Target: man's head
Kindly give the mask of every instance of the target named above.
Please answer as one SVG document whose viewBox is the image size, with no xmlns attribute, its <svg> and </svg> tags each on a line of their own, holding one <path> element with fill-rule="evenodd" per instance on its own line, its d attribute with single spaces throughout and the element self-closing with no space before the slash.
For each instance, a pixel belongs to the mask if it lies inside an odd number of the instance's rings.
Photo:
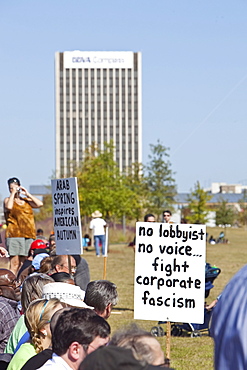
<svg viewBox="0 0 247 370">
<path fill-rule="evenodd" d="M 99 370 L 97 369 L 106 370 L 127 370 L 125 369 L 132 370 L 157 370 L 157 367 L 152 365 L 147 364 L 143 365 L 141 361 L 137 360 L 133 355 L 132 351 L 129 349 L 109 345 L 99 348 L 95 351 L 88 355 L 85 359 L 81 364 L 78 370 Z M 165 366 L 162 364 L 162 368 Z"/>
<path fill-rule="evenodd" d="M 170 221 L 172 214 L 170 210 L 165 210 L 163 213 L 163 218 L 165 223 L 168 223 Z"/>
<path fill-rule="evenodd" d="M 9 270 L 5 269 L 1 268 L 3 269 L 0 269 L 0 296 L 16 301 L 19 301 L 21 298 L 20 286 L 20 282 L 17 281 L 16 276 Z"/>
<path fill-rule="evenodd" d="M 70 258 L 71 264 L 71 274 L 74 275 L 76 271 L 76 263 L 75 259 L 71 256 L 63 255 L 58 255 L 54 257 L 52 262 L 51 267 L 54 272 L 65 272 L 69 273 L 69 265 L 68 258 Z"/>
<path fill-rule="evenodd" d="M 131 349 L 133 356 L 143 364 L 151 364 L 156 366 L 164 363 L 164 354 L 161 348 L 160 344 L 150 333 L 143 330 L 134 324 L 129 327 L 123 330 L 116 332 L 113 336 L 110 343 L 112 345 L 120 347 L 123 347 L 127 349 Z"/>
<path fill-rule="evenodd" d="M 46 243 L 43 241 L 45 240 L 37 239 L 31 243 L 29 251 L 29 257 L 31 256 L 35 256 L 36 254 L 43 253 L 47 253 L 47 248 L 48 250 Z"/>
<path fill-rule="evenodd" d="M 115 284 L 109 281 L 105 280 L 97 280 L 89 283 L 87 286 L 84 300 L 87 305 L 94 307 L 95 312 L 99 315 L 105 319 L 109 318 L 113 306 L 117 305 L 118 297 L 117 288 Z"/>
<path fill-rule="evenodd" d="M 108 343 L 110 332 L 110 326 L 103 318 L 97 315 L 94 311 L 89 309 L 71 308 L 70 310 L 66 310 L 60 314 L 53 332 L 52 341 L 52 347 L 54 352 L 61 357 L 70 365 L 72 363 L 77 365 L 73 368 L 78 368 L 81 362 L 86 356 L 88 354 L 92 352 L 99 347 Z"/>
<path fill-rule="evenodd" d="M 155 222 L 155 216 L 152 214 L 146 214 L 144 217 L 144 222 Z"/>
</svg>

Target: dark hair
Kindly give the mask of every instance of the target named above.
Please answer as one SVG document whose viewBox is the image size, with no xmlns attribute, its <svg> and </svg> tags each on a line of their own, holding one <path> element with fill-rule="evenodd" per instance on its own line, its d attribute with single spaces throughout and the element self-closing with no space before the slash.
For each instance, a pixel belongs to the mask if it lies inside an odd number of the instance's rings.
<svg viewBox="0 0 247 370">
<path fill-rule="evenodd" d="M 39 228 L 38 230 L 37 228 L 37 233 L 43 233 L 43 229 Z"/>
<path fill-rule="evenodd" d="M 63 272 L 59 272 L 55 273 L 49 276 L 56 282 L 64 282 L 64 283 L 70 279 L 74 280 L 73 279 L 73 278 L 69 273 Z"/>
<path fill-rule="evenodd" d="M 18 185 L 18 186 L 22 185 L 20 184 L 20 180 L 18 178 L 14 177 L 11 178 L 7 180 L 8 185 L 9 187 L 11 183 L 14 183 Z"/>
<path fill-rule="evenodd" d="M 148 218 L 151 217 L 156 217 L 154 215 L 150 213 L 151 214 L 146 214 L 144 217 L 144 222 L 147 222 Z"/>
<path fill-rule="evenodd" d="M 143 366 L 142 363 L 134 358 L 131 350 L 124 348 L 109 345 L 100 347 L 86 356 L 86 357 L 80 365 L 78 370 L 89 370 L 87 369 L 94 370 L 98 369 L 105 370 L 124 370 L 128 369 L 137 370 L 148 370 L 161 368 L 160 366 L 156 366 L 148 365 Z"/>
<path fill-rule="evenodd" d="M 65 354 L 72 342 L 77 342 L 80 344 L 85 346 L 84 349 L 86 350 L 91 342 L 98 336 L 102 338 L 107 338 L 110 334 L 110 327 L 106 320 L 99 316 L 91 309 L 71 308 L 70 310 L 62 312 L 57 321 L 52 337 L 52 348 L 55 353 L 59 356 Z"/>
<path fill-rule="evenodd" d="M 163 212 L 163 216 L 164 214 L 164 213 L 168 213 L 171 217 L 172 214 L 170 210 L 166 210 L 164 211 Z"/>
<path fill-rule="evenodd" d="M 115 284 L 107 280 L 97 280 L 90 282 L 87 286 L 84 300 L 87 305 L 94 307 L 95 310 L 101 313 L 104 312 L 105 308 L 110 304 L 114 305 L 113 306 L 117 304 L 118 298 L 117 288 Z"/>
<path fill-rule="evenodd" d="M 54 241 L 55 241 L 55 235 L 51 234 L 49 237 L 49 242 Z"/>
</svg>

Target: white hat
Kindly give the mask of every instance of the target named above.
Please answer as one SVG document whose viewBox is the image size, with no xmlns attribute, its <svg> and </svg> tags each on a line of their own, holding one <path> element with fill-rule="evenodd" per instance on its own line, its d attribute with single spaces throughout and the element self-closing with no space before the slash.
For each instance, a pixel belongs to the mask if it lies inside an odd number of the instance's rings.
<svg viewBox="0 0 247 370">
<path fill-rule="evenodd" d="M 85 291 L 81 290 L 79 286 L 69 284 L 61 282 L 53 282 L 55 283 L 50 283 L 45 285 L 43 288 L 43 293 L 42 298 L 47 299 L 56 298 L 65 303 L 69 305 L 77 307 L 93 309 L 93 307 L 86 305 L 86 304 L 83 300 L 85 295 Z"/>
<path fill-rule="evenodd" d="M 102 213 L 100 211 L 96 210 L 96 211 L 92 213 L 92 217 L 95 218 L 102 217 Z"/>
</svg>

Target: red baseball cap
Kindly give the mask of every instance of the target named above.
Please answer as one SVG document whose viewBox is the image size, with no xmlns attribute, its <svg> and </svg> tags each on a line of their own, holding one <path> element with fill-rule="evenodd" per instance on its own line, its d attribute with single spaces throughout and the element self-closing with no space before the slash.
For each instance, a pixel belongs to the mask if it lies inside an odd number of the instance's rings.
<svg viewBox="0 0 247 370">
<path fill-rule="evenodd" d="M 43 240 L 39 239 L 34 240 L 31 244 L 30 249 L 31 250 L 38 249 L 42 249 L 46 248 L 46 244 Z"/>
</svg>

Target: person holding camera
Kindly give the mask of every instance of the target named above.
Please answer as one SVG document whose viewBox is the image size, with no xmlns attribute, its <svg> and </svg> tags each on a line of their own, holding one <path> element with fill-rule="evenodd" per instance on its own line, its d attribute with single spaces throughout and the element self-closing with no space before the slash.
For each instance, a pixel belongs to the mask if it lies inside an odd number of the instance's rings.
<svg viewBox="0 0 247 370">
<path fill-rule="evenodd" d="M 25 258 L 28 254 L 29 249 L 31 244 L 36 237 L 36 233 L 33 212 L 32 208 L 39 208 L 44 204 L 40 200 L 32 195 L 20 184 L 20 180 L 14 176 L 7 181 L 10 193 L 10 196 L 4 199 L 4 212 L 7 225 L 6 236 L 6 244 L 10 257 L 10 270 L 16 275 Z"/>
</svg>

